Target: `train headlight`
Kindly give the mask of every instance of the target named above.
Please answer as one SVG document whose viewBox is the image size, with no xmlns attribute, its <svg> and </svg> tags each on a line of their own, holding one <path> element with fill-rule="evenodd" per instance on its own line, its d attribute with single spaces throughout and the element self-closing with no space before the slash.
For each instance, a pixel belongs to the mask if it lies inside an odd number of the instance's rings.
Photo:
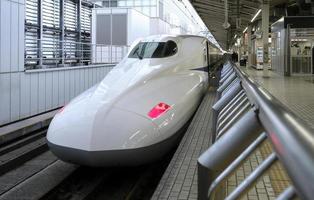
<svg viewBox="0 0 314 200">
<path fill-rule="evenodd" d="M 149 111 L 148 115 L 150 118 L 154 118 L 153 119 L 158 117 L 170 109 L 171 109 L 171 106 L 165 103 L 161 102 L 162 103 L 159 103 Z"/>
</svg>

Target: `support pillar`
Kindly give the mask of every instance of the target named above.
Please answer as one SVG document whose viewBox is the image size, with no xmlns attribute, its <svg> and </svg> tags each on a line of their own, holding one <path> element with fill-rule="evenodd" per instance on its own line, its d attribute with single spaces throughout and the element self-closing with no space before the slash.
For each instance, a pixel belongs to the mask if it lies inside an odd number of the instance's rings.
<svg viewBox="0 0 314 200">
<path fill-rule="evenodd" d="M 77 0 L 77 28 L 76 28 L 77 33 L 77 37 L 76 54 L 77 61 L 78 63 L 82 62 L 82 57 L 83 53 L 82 51 L 83 47 L 82 49 L 81 32 L 81 0 Z"/>
<path fill-rule="evenodd" d="M 240 64 L 240 60 L 242 56 L 242 52 L 243 42 L 243 38 L 241 35 L 240 40 L 240 42 L 238 48 L 238 61 Z"/>
<path fill-rule="evenodd" d="M 60 33 L 60 37 L 59 35 L 60 41 L 59 45 L 60 47 L 59 56 L 60 60 L 60 64 L 63 65 L 64 65 L 64 56 L 65 58 L 64 51 L 64 45 L 65 47 L 64 40 L 65 31 L 64 28 L 64 0 L 60 0 L 60 8 L 59 6 L 60 14 L 59 21 Z"/>
<path fill-rule="evenodd" d="M 247 68 L 252 66 L 252 39 L 251 41 L 252 33 L 251 35 L 252 31 L 252 27 L 253 26 L 249 25 L 247 31 L 248 47 L 248 65 L 246 66 Z"/>
<path fill-rule="evenodd" d="M 37 65 L 41 68 L 42 68 L 43 62 L 43 51 L 42 53 L 43 46 L 42 41 L 43 43 L 43 0 L 38 0 L 38 7 L 37 9 L 38 13 L 37 17 L 38 23 L 38 27 L 39 27 L 37 31 L 37 50 L 38 60 Z"/>
<path fill-rule="evenodd" d="M 269 45 L 268 41 L 269 35 L 269 3 L 268 1 L 264 1 L 264 2 L 262 5 L 262 29 L 263 51 L 263 67 L 266 68 L 268 67 L 269 53 Z"/>
</svg>

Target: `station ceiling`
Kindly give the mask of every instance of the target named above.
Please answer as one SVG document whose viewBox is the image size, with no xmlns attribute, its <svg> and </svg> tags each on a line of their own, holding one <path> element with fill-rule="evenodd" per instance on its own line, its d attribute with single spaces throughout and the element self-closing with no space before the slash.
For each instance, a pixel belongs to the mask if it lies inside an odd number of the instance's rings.
<svg viewBox="0 0 314 200">
<path fill-rule="evenodd" d="M 228 0 L 228 21 L 232 27 L 226 30 L 222 25 L 225 20 L 225 9 L 224 4 L 225 0 L 189 0 L 192 4 L 217 41 L 223 49 L 226 49 L 233 38 L 235 34 L 241 34 L 244 29 L 245 29 L 259 9 L 260 9 L 263 2 L 268 2 L 265 0 Z M 288 2 L 290 0 L 270 0 L 270 10 L 275 6 Z M 238 27 L 237 24 L 237 18 L 240 22 Z"/>
</svg>

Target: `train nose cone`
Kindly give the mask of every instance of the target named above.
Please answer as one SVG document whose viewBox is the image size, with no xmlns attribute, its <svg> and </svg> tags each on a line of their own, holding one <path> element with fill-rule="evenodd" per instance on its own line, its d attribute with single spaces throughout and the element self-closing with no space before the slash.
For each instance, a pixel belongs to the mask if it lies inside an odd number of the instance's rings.
<svg viewBox="0 0 314 200">
<path fill-rule="evenodd" d="M 92 132 L 94 117 L 90 114 L 81 111 L 75 110 L 70 110 L 72 111 L 57 114 L 53 119 L 49 126 L 47 134 L 47 139 L 49 143 L 71 148 L 75 148 L 79 147 L 82 149 L 89 150 L 89 142 L 91 137 L 90 133 Z"/>
<path fill-rule="evenodd" d="M 63 115 L 55 118 L 49 128 L 47 136 L 48 144 L 51 150 L 56 156 L 65 161 L 82 165 L 97 166 L 137 165 L 149 160 L 150 152 L 145 151 L 145 147 L 155 143 L 157 138 L 160 134 L 157 127 L 153 124 L 151 120 L 137 114 L 115 108 L 113 108 L 104 115 L 99 112 L 89 118 L 84 115 L 70 116 Z"/>
</svg>

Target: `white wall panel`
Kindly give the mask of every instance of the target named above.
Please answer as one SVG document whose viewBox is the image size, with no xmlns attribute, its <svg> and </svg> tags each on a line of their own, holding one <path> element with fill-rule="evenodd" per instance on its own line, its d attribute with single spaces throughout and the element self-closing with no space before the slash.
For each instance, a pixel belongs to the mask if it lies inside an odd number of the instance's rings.
<svg viewBox="0 0 314 200">
<path fill-rule="evenodd" d="M 97 74 L 97 68 L 93 68 L 92 72 L 93 70 L 93 80 L 91 86 L 94 84 L 94 80 L 98 80 L 97 77 L 98 77 Z"/>
<path fill-rule="evenodd" d="M 113 68 L 106 66 L 101 66 L 97 67 L 90 67 L 65 70 L 47 71 L 43 70 L 39 71 L 29 72 L 0 73 L 0 125 L 8 123 L 25 118 L 60 107 L 82 92 L 94 85 L 103 79 L 103 77 Z"/>
<path fill-rule="evenodd" d="M 70 99 L 73 99 L 75 96 L 75 75 L 74 71 L 71 71 L 70 76 Z"/>
<path fill-rule="evenodd" d="M 85 89 L 89 88 L 89 78 L 88 69 L 86 69 L 88 68 L 84 69 L 84 87 Z"/>
<path fill-rule="evenodd" d="M 81 93 L 80 84 L 80 80 L 81 82 L 80 78 L 80 74 L 79 70 L 75 70 L 75 96 L 76 96 Z"/>
<path fill-rule="evenodd" d="M 109 73 L 111 71 L 107 68 L 103 68 L 103 72 L 102 79 L 106 76 L 105 75 Z"/>
<path fill-rule="evenodd" d="M 31 115 L 30 112 L 30 97 L 31 93 L 30 82 L 30 78 L 29 74 L 21 73 L 20 74 L 20 86 L 21 90 L 20 109 L 21 107 L 20 114 L 20 118 L 24 118 Z"/>
<path fill-rule="evenodd" d="M 18 41 L 19 27 L 19 4 L 17 3 L 11 3 L 10 22 L 9 22 L 11 26 L 9 27 L 11 28 L 10 35 L 11 44 L 10 47 L 10 62 L 11 68 L 10 66 L 10 71 L 18 71 L 19 67 L 18 68 L 19 60 L 19 39 Z M 22 28 L 21 32 L 23 30 Z"/>
<path fill-rule="evenodd" d="M 46 110 L 49 110 L 53 108 L 52 105 L 52 99 L 53 87 L 52 82 L 53 78 L 52 76 L 52 72 L 46 72 L 45 83 L 46 89 L 45 96 L 46 104 L 45 102 L 46 108 Z"/>
<path fill-rule="evenodd" d="M 102 80 L 102 69 L 100 68 L 96 68 L 98 77 L 97 76 L 97 80 Z"/>
<path fill-rule="evenodd" d="M 18 73 L 10 73 L 11 78 L 10 76 L 11 81 L 10 90 L 11 95 L 10 96 L 10 102 L 11 106 L 10 111 L 11 118 L 9 119 L 12 121 L 18 120 L 20 116 L 20 79 L 20 74 Z"/>
<path fill-rule="evenodd" d="M 53 71 L 52 74 L 52 108 L 58 107 L 59 103 L 59 71 Z"/>
<path fill-rule="evenodd" d="M 91 70 L 88 71 L 89 77 L 88 88 L 90 88 L 92 86 L 93 82 L 93 71 Z"/>
<path fill-rule="evenodd" d="M 84 75 L 84 70 L 80 70 L 79 73 L 80 80 L 79 85 L 79 86 L 81 90 L 81 91 L 85 91 L 85 86 L 84 88 L 85 79 L 84 81 L 85 76 Z"/>
<path fill-rule="evenodd" d="M 58 74 L 58 87 L 59 85 L 58 90 L 58 107 L 61 106 L 63 106 L 65 102 L 65 79 L 64 81 L 65 77 L 65 73 L 61 71 L 59 71 Z"/>
<path fill-rule="evenodd" d="M 65 76 L 65 80 L 64 78 L 65 82 L 64 87 L 65 93 L 64 91 L 65 97 L 65 102 L 69 102 L 71 98 L 70 97 L 70 71 L 68 70 L 64 72 Z"/>
<path fill-rule="evenodd" d="M 24 69 L 24 48 L 25 50 L 24 43 L 24 28 L 25 24 L 24 23 L 25 15 L 24 11 L 25 13 L 24 5 L 23 5 L 19 4 L 19 11 L 18 15 L 19 19 L 18 24 L 19 29 L 18 34 L 18 55 L 19 53 L 18 59 L 19 71 L 23 71 Z M 22 2 L 24 4 L 24 0 L 20 0 L 20 2 Z"/>
<path fill-rule="evenodd" d="M 45 103 L 46 95 L 46 88 L 45 73 L 38 73 L 38 112 L 41 113 L 39 112 L 44 112 L 46 109 L 46 101 Z"/>
<path fill-rule="evenodd" d="M 0 63 L 0 72 L 9 72 L 10 70 L 10 51 L 11 53 L 10 46 L 10 40 L 11 42 L 10 35 L 10 20 L 11 14 L 10 16 L 11 6 L 11 2 L 6 0 L 1 0 L 0 2 L 1 4 L 0 9 L 1 7 L 0 14 L 0 20 L 1 18 L 0 24 L 1 28 L 0 29 L 0 58 L 1 56 Z"/>
<path fill-rule="evenodd" d="M 38 102 L 39 98 L 38 87 L 38 73 L 33 73 L 28 75 L 30 78 L 30 111 L 31 115 L 34 115 L 38 113 Z"/>
<path fill-rule="evenodd" d="M 6 73 L 7 74 L 0 74 L 0 123 L 8 120 L 9 118 L 10 120 L 10 88 L 11 90 L 10 83 L 10 74 Z"/>
</svg>

